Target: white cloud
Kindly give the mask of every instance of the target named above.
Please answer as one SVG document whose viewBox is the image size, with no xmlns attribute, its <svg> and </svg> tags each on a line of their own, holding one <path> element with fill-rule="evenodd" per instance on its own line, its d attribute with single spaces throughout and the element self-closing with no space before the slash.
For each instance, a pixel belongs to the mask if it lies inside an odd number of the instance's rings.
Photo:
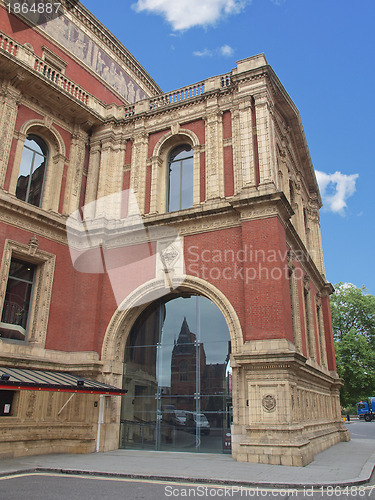
<svg viewBox="0 0 375 500">
<path fill-rule="evenodd" d="M 228 45 L 222 45 L 224 46 L 220 47 L 220 52 L 222 56 L 229 57 L 233 56 L 234 52 L 233 48 Z"/>
<path fill-rule="evenodd" d="M 316 170 L 316 174 L 323 201 L 323 202 L 330 211 L 344 215 L 345 213 L 345 208 L 347 207 L 346 200 L 354 194 L 356 190 L 356 181 L 359 176 L 358 174 L 347 175 L 340 172 L 336 172 L 332 174 L 327 174 Z"/>
<path fill-rule="evenodd" d="M 203 57 L 211 57 L 215 55 L 221 55 L 219 56 L 229 57 L 233 56 L 234 52 L 233 48 L 228 45 L 224 45 L 222 46 L 217 48 L 213 50 L 209 49 L 206 48 L 202 50 L 194 51 L 193 54 L 194 56 Z"/>
<path fill-rule="evenodd" d="M 172 26 L 173 30 L 185 30 L 195 26 L 204 26 L 214 24 L 223 17 L 241 12 L 251 0 L 138 0 L 131 6 L 138 12 L 149 12 L 163 16 Z"/>
<path fill-rule="evenodd" d="M 194 51 L 193 54 L 194 56 L 203 57 L 209 57 L 213 56 L 213 52 L 210 50 L 206 48 L 200 51 Z"/>
</svg>

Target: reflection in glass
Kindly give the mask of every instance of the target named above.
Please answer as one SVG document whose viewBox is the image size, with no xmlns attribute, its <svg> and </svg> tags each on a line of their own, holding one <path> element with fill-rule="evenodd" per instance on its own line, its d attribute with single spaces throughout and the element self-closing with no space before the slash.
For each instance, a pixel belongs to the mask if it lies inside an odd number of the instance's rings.
<svg viewBox="0 0 375 500">
<path fill-rule="evenodd" d="M 167 211 L 175 211 L 191 207 L 193 204 L 193 153 L 190 145 L 180 145 L 173 149 L 169 156 L 168 167 L 169 165 L 168 194 L 168 202 Z"/>
<path fill-rule="evenodd" d="M 16 197 L 29 203 L 36 206 L 40 206 L 42 197 L 45 175 L 48 153 L 48 149 L 45 143 L 39 136 L 29 135 L 26 139 L 23 150 L 19 174 L 16 189 Z"/>
<path fill-rule="evenodd" d="M 121 447 L 213 452 L 223 450 L 223 436 L 230 431 L 232 409 L 231 398 L 231 371 L 229 362 L 230 348 L 230 337 L 228 328 L 224 318 L 218 308 L 208 299 L 198 296 L 178 296 L 174 295 L 155 302 L 144 311 L 133 326 L 126 345 L 124 363 L 124 386 L 128 391 L 122 402 L 120 440 Z"/>
</svg>

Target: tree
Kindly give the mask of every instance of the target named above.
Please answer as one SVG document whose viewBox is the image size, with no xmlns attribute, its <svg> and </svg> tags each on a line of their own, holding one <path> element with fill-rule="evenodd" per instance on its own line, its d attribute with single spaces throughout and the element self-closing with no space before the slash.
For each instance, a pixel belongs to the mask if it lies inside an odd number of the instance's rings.
<svg viewBox="0 0 375 500">
<path fill-rule="evenodd" d="M 375 395 L 375 296 L 369 294 L 364 286 L 359 288 L 347 283 L 339 283 L 335 288 L 335 292 L 330 297 L 334 340 L 336 353 L 337 371 L 340 377 L 344 379 L 344 385 L 341 391 L 341 402 L 343 406 L 351 406 L 359 401 Z"/>
</svg>

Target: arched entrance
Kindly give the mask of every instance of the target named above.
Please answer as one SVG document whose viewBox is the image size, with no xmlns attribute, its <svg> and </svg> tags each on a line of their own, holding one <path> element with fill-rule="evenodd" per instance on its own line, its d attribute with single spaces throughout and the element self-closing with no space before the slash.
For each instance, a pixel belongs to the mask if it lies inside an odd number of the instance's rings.
<svg viewBox="0 0 375 500">
<path fill-rule="evenodd" d="M 184 293 L 169 295 L 152 303 L 140 315 L 130 331 L 125 348 L 123 384 L 128 391 L 122 402 L 120 432 L 120 447 L 176 451 L 217 452 L 230 451 L 229 433 L 232 416 L 232 390 L 229 358 L 231 350 L 230 333 L 224 317 L 218 307 L 209 299 L 199 295 Z"/>
</svg>

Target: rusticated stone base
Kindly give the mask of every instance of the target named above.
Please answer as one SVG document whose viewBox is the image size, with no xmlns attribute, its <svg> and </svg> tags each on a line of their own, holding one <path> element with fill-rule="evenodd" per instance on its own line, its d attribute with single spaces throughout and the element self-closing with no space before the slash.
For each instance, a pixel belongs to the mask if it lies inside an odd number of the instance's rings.
<svg viewBox="0 0 375 500">
<path fill-rule="evenodd" d="M 42 439 L 34 440 L 31 435 L 29 439 L 22 440 L 22 437 L 18 440 L 0 443 L 0 458 L 13 458 L 25 456 L 67 453 L 77 454 L 90 453 L 95 451 L 95 439 L 65 439 L 62 437 L 59 439 Z"/>
<path fill-rule="evenodd" d="M 327 448 L 340 442 L 350 440 L 349 434 L 345 427 L 339 422 L 330 429 L 328 428 L 309 432 L 307 428 L 285 429 L 275 429 L 261 430 L 265 441 L 251 439 L 252 434 L 258 434 L 254 428 L 247 428 L 246 431 L 248 437 L 245 441 L 243 434 L 236 434 L 236 427 L 232 428 L 232 456 L 238 461 L 245 462 L 269 464 L 274 465 L 305 466 L 314 460 L 314 456 Z M 279 439 L 283 438 L 284 442 Z M 310 434 L 310 438 L 306 437 Z"/>
</svg>

